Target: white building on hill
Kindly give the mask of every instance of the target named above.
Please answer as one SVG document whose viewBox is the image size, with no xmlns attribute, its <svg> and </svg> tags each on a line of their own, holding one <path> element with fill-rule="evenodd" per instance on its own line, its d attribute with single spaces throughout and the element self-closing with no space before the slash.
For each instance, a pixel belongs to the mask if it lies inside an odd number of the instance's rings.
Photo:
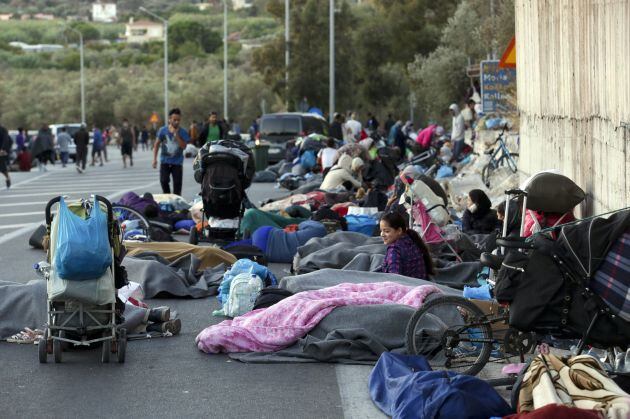
<svg viewBox="0 0 630 419">
<path fill-rule="evenodd" d="M 105 3 L 97 2 L 92 4 L 92 20 L 95 22 L 102 22 L 109 23 L 117 21 L 117 5 L 114 3 Z"/>
<path fill-rule="evenodd" d="M 129 23 L 126 24 L 125 38 L 128 43 L 143 43 L 156 40 L 162 40 L 164 36 L 164 27 L 162 23 L 145 20 L 136 21 L 132 18 L 130 18 Z"/>
</svg>

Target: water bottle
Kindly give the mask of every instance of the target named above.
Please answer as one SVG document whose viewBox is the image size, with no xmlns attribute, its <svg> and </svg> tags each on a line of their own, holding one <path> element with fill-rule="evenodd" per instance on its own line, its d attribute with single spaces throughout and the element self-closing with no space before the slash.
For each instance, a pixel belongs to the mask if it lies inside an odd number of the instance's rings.
<svg viewBox="0 0 630 419">
<path fill-rule="evenodd" d="M 48 262 L 44 261 L 41 261 L 41 262 L 34 264 L 33 267 L 36 272 L 40 277 L 47 278 L 48 275 L 50 270 L 51 266 Z"/>
</svg>

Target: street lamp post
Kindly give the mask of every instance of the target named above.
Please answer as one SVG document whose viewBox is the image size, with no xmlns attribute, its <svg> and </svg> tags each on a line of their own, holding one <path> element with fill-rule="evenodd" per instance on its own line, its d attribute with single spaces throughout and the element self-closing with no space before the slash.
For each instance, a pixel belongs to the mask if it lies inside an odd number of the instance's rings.
<svg viewBox="0 0 630 419">
<path fill-rule="evenodd" d="M 288 112 L 289 108 L 289 76 L 290 54 L 290 19 L 289 0 L 285 0 L 285 84 L 286 106 Z"/>
<path fill-rule="evenodd" d="M 227 13 L 228 11 L 227 0 L 223 0 L 224 12 L 224 78 L 223 82 L 224 86 L 223 93 L 223 111 L 224 117 L 227 122 L 228 118 L 228 28 Z"/>
<path fill-rule="evenodd" d="M 80 56 L 80 77 L 81 111 L 81 122 L 84 126 L 86 123 L 85 100 L 85 88 L 84 65 L 84 46 L 83 37 L 82 33 L 78 30 L 74 28 L 68 27 L 69 30 L 78 34 L 79 38 Z"/>
<path fill-rule="evenodd" d="M 329 121 L 332 122 L 335 109 L 335 41 L 334 36 L 335 38 L 334 22 L 335 4 L 334 0 L 330 0 L 329 5 L 330 22 L 329 47 L 330 58 L 329 69 Z"/>
<path fill-rule="evenodd" d="M 140 7 L 139 10 L 161 21 L 164 25 L 164 123 L 166 126 L 168 119 L 168 20 L 150 11 L 143 7 Z"/>
</svg>

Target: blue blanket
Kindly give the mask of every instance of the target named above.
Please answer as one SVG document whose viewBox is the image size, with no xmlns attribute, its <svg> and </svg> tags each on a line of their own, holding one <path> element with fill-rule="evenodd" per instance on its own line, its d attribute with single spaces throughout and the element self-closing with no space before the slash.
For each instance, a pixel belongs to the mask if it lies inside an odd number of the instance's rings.
<svg viewBox="0 0 630 419">
<path fill-rule="evenodd" d="M 476 377 L 458 374 L 450 371 L 432 371 L 424 357 L 403 355 L 384 352 L 369 376 L 369 389 L 372 400 L 385 414 L 394 418 L 479 418 L 502 417 L 512 413 L 512 409 L 490 385 Z"/>
</svg>

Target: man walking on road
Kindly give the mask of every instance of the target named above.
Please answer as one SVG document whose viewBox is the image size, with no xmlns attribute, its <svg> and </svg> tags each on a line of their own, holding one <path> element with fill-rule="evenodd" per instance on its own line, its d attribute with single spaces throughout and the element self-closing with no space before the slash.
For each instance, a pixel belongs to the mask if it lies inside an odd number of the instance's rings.
<svg viewBox="0 0 630 419">
<path fill-rule="evenodd" d="M 68 133 L 65 126 L 61 127 L 61 131 L 57 137 L 57 144 L 59 147 L 60 156 L 62 164 L 62 167 L 66 167 L 68 161 L 69 153 L 69 145 L 72 139 Z"/>
<path fill-rule="evenodd" d="M 89 134 L 86 129 L 86 128 L 83 124 L 80 129 L 74 135 L 74 140 L 76 147 L 76 168 L 79 173 L 83 173 L 86 167 L 89 139 Z"/>
<path fill-rule="evenodd" d="M 94 126 L 93 129 L 93 138 L 92 159 L 91 166 L 95 166 L 97 156 L 100 161 L 100 166 L 103 166 L 103 157 L 102 153 L 103 145 L 104 141 L 102 132 L 98 127 Z"/>
<path fill-rule="evenodd" d="M 157 140 L 154 145 L 153 154 L 154 156 L 152 165 L 154 169 L 157 168 L 157 162 L 158 150 L 161 149 L 160 164 L 160 181 L 163 193 L 170 193 L 170 178 L 173 177 L 173 193 L 177 195 L 181 195 L 182 188 L 183 168 L 183 162 L 184 160 L 183 151 L 190 140 L 189 136 L 186 130 L 180 127 L 181 119 L 181 112 L 178 108 L 174 108 L 169 113 L 169 118 L 168 125 L 160 128 L 157 134 Z"/>
<path fill-rule="evenodd" d="M 6 188 L 9 189 L 11 184 L 8 167 L 9 163 L 9 156 L 11 149 L 12 145 L 12 141 L 9 135 L 7 129 L 0 125 L 0 171 L 6 179 Z"/>
<path fill-rule="evenodd" d="M 129 157 L 130 162 L 130 166 L 133 166 L 133 150 L 136 146 L 136 137 L 134 131 L 129 125 L 128 119 L 123 119 L 123 123 L 120 130 L 121 146 L 121 151 L 123 162 L 123 168 L 127 168 L 127 157 Z"/>
<path fill-rule="evenodd" d="M 223 126 L 218 120 L 217 112 L 212 111 L 209 116 L 207 125 L 205 124 L 199 136 L 199 147 L 201 147 L 208 142 L 214 142 L 225 138 L 226 131 Z"/>
</svg>

